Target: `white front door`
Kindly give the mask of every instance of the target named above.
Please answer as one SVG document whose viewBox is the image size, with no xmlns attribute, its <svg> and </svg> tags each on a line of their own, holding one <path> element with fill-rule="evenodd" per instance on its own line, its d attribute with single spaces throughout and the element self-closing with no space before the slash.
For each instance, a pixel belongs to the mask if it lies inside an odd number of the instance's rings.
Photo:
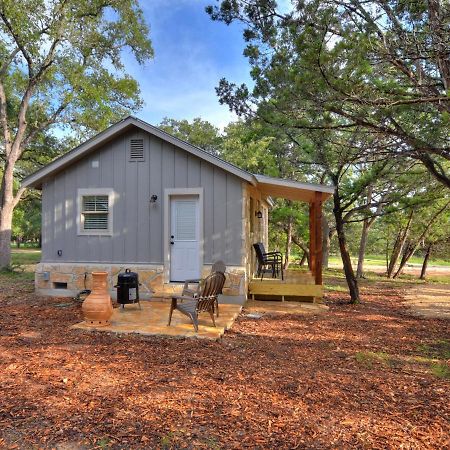
<svg viewBox="0 0 450 450">
<path fill-rule="evenodd" d="M 199 230 L 199 201 L 198 196 L 172 196 L 170 202 L 171 206 L 170 235 L 170 281 L 183 281 L 189 279 L 196 279 L 200 278 L 200 253 Z"/>
</svg>

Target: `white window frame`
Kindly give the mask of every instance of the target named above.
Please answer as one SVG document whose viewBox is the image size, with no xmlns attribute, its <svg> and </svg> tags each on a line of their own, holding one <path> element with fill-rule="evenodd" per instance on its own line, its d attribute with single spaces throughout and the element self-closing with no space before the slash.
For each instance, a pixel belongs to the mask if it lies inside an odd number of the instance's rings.
<svg viewBox="0 0 450 450">
<path fill-rule="evenodd" d="M 115 194 L 113 188 L 91 188 L 83 189 L 79 188 L 77 192 L 77 223 L 78 235 L 113 236 L 113 210 L 114 200 Z M 82 212 L 83 204 L 83 196 L 97 196 L 100 195 L 108 195 L 108 230 L 84 230 L 83 226 L 84 224 L 83 216 Z"/>
</svg>

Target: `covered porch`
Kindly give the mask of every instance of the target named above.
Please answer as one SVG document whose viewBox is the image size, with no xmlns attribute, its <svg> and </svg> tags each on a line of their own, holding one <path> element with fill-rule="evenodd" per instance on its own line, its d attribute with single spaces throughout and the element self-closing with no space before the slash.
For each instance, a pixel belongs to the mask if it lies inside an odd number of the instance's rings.
<svg viewBox="0 0 450 450">
<path fill-rule="evenodd" d="M 255 175 L 259 185 L 248 188 L 248 196 L 249 224 L 247 249 L 250 255 L 247 262 L 249 275 L 248 294 L 251 299 L 306 301 L 319 302 L 323 296 L 322 261 L 322 204 L 334 193 L 334 187 L 282 180 L 277 178 Z M 284 279 L 266 277 L 262 279 L 256 276 L 257 261 L 252 247 L 255 242 L 262 242 L 266 249 L 273 250 L 268 238 L 268 211 L 271 205 L 271 198 L 281 198 L 309 203 L 309 268 L 292 268 L 284 271 Z M 261 221 L 257 223 L 254 217 L 261 217 Z"/>
</svg>

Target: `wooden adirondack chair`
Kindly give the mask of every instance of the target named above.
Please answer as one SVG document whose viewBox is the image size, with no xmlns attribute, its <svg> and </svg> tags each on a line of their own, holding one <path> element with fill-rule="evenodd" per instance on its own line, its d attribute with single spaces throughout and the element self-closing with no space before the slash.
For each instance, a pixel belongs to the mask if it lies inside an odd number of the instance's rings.
<svg viewBox="0 0 450 450">
<path fill-rule="evenodd" d="M 190 280 L 185 280 L 185 282 L 181 296 L 186 296 L 193 297 L 199 294 L 199 291 L 201 287 L 202 279 L 188 279 Z M 211 274 L 215 272 L 219 272 L 225 274 L 226 270 L 226 266 L 224 262 L 220 260 L 213 263 L 211 270 Z M 219 311 L 218 300 L 216 299 L 215 309 L 217 317 L 219 317 Z M 221 292 L 218 294 L 222 294 L 222 290 Z"/>
<path fill-rule="evenodd" d="M 179 311 L 190 318 L 194 326 L 196 332 L 198 332 L 198 315 L 202 312 L 208 312 L 210 315 L 214 326 L 216 326 L 214 316 L 215 309 L 216 307 L 217 297 L 222 290 L 225 282 L 225 275 L 220 272 L 214 272 L 207 277 L 200 285 L 200 291 L 193 296 L 176 296 L 172 297 L 171 305 L 169 315 L 168 326 L 170 326 L 173 312 L 175 309 Z"/>
</svg>

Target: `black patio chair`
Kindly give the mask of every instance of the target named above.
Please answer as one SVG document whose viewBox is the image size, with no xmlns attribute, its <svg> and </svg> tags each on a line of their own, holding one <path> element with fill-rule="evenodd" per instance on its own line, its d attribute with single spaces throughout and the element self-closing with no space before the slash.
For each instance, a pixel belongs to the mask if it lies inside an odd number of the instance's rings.
<svg viewBox="0 0 450 450">
<path fill-rule="evenodd" d="M 225 275 L 220 272 L 216 272 L 209 275 L 202 283 L 198 294 L 193 297 L 187 296 L 176 296 L 172 297 L 171 305 L 169 315 L 168 326 L 170 326 L 173 312 L 175 309 L 179 311 L 190 318 L 194 326 L 195 331 L 198 332 L 198 315 L 202 312 L 208 312 L 212 320 L 214 327 L 216 326 L 214 316 L 215 306 L 216 308 L 217 297 L 222 290 L 225 282 Z"/>
<path fill-rule="evenodd" d="M 253 244 L 256 254 L 258 262 L 257 277 L 261 276 L 261 281 L 263 278 L 265 273 L 271 273 L 273 278 L 277 278 L 281 272 L 281 279 L 284 280 L 283 267 L 283 258 L 282 253 L 278 251 L 270 252 L 266 252 L 263 243 L 259 242 L 254 244 Z"/>
</svg>

